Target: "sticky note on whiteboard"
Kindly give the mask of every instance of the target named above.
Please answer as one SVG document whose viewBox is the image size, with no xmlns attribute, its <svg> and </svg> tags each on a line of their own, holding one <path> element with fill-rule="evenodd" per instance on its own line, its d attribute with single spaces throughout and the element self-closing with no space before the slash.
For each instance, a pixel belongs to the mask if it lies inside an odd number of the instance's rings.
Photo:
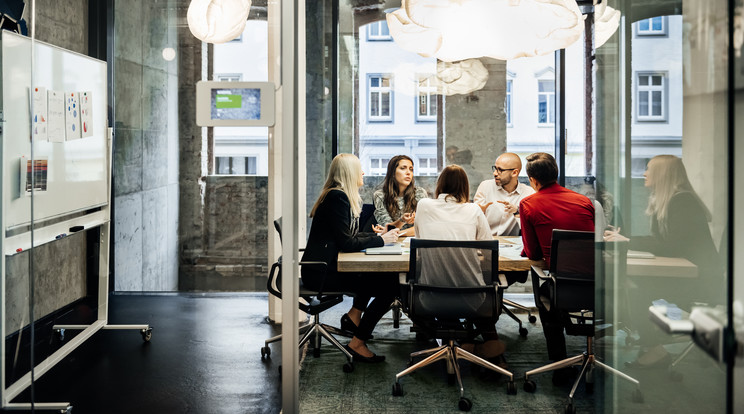
<svg viewBox="0 0 744 414">
<path fill-rule="evenodd" d="M 47 95 L 46 88 L 37 86 L 37 87 L 32 88 L 33 110 L 32 126 L 33 130 L 33 139 L 37 141 L 47 141 Z"/>
<path fill-rule="evenodd" d="M 50 142 L 64 142 L 65 138 L 65 112 L 64 93 L 52 90 L 47 90 L 48 102 L 47 108 L 48 122 L 48 138 Z"/>
<path fill-rule="evenodd" d="M 79 98 L 77 92 L 65 92 L 65 113 L 66 135 L 67 141 L 81 138 L 80 125 L 80 115 Z"/>
<path fill-rule="evenodd" d="M 93 135 L 92 126 L 92 122 L 93 118 L 92 113 L 92 92 L 88 91 L 79 93 L 80 105 L 80 118 L 81 122 L 80 127 L 81 137 L 88 137 Z"/>
</svg>

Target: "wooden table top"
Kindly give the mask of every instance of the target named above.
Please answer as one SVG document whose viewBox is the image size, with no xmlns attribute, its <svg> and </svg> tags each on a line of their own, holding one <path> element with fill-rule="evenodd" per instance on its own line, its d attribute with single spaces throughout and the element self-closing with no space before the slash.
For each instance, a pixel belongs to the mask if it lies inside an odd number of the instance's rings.
<svg viewBox="0 0 744 414">
<path fill-rule="evenodd" d="M 399 255 L 367 255 L 363 252 L 343 253 L 339 253 L 338 258 L 337 268 L 339 272 L 407 272 L 409 269 L 409 256 L 408 249 L 404 249 L 404 253 Z M 529 271 L 533 262 L 526 258 L 517 258 L 512 255 L 509 257 L 499 256 L 499 271 L 503 272 L 510 271 Z M 503 244 L 513 244 L 516 242 L 521 245 L 521 242 L 518 236 L 499 236 L 495 238 Z"/>
<path fill-rule="evenodd" d="M 404 249 L 404 253 L 399 255 L 367 255 L 363 252 L 339 253 L 337 268 L 339 272 L 407 272 L 409 268 L 409 256 L 408 249 Z M 628 276 L 645 277 L 672 277 L 693 278 L 698 276 L 698 270 L 696 266 L 684 258 L 656 257 L 650 258 L 627 258 L 627 272 Z M 509 256 L 499 256 L 499 272 L 518 271 L 529 271 L 533 264 L 544 267 L 544 261 L 532 261 L 523 257 L 517 258 L 513 251 Z M 499 236 L 494 238 L 506 245 L 513 244 L 521 245 L 521 241 L 518 236 Z"/>
</svg>

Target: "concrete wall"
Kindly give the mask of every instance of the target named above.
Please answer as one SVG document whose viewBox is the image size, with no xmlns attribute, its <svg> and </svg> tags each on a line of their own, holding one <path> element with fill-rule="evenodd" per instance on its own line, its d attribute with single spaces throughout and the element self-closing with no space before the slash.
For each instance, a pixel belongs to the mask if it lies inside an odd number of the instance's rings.
<svg viewBox="0 0 744 414">
<path fill-rule="evenodd" d="M 177 16 L 174 7 L 178 2 L 174 0 L 132 0 L 125 2 L 115 2 L 114 19 L 114 110 L 115 128 L 113 174 L 114 205 L 113 220 L 114 247 L 112 257 L 114 265 L 115 291 L 163 291 L 176 290 L 178 285 L 177 229 L 179 217 L 178 153 L 179 131 L 177 116 L 179 108 L 178 79 L 178 60 L 166 61 L 162 56 L 163 47 L 173 47 L 180 59 L 182 54 L 176 43 Z"/>
</svg>

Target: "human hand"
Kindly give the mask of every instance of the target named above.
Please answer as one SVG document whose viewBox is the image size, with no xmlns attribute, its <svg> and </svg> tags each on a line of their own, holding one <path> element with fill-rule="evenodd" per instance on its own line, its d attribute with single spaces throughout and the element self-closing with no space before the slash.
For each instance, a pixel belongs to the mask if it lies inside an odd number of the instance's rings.
<svg viewBox="0 0 744 414">
<path fill-rule="evenodd" d="M 507 201 L 503 201 L 499 200 L 498 203 L 503 204 L 507 213 L 514 214 L 518 212 L 518 208 Z"/>
<path fill-rule="evenodd" d="M 390 244 L 394 243 L 398 240 L 399 236 L 399 229 L 395 228 L 383 234 L 381 234 L 381 236 L 385 244 Z"/>
<path fill-rule="evenodd" d="M 489 203 L 483 205 L 479 204 L 477 205 L 480 207 L 484 214 L 485 214 L 488 207 L 493 204 L 493 202 L 489 202 Z"/>
<path fill-rule="evenodd" d="M 386 227 L 384 227 L 378 224 L 374 225 L 373 224 L 372 230 L 379 235 L 385 232 Z"/>
<path fill-rule="evenodd" d="M 413 224 L 414 222 L 415 216 L 415 212 L 411 213 L 404 213 L 401 219 L 401 220 L 407 224 Z"/>
<path fill-rule="evenodd" d="M 626 237 L 620 234 L 621 227 L 616 228 L 612 226 L 608 226 L 608 229 L 604 231 L 603 238 L 604 241 L 624 241 L 626 242 L 630 240 Z"/>
</svg>

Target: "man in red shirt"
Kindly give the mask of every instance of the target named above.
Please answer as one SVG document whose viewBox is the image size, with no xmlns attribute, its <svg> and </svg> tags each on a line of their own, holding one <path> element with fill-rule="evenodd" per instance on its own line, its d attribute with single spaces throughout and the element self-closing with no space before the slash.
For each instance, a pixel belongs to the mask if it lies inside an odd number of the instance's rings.
<svg viewBox="0 0 744 414">
<path fill-rule="evenodd" d="M 531 185 L 536 193 L 521 200 L 519 207 L 523 245 L 524 249 L 523 254 L 533 260 L 544 260 L 549 267 L 552 233 L 553 229 L 588 231 L 594 231 L 594 208 L 591 200 L 585 196 L 563 187 L 557 184 L 558 166 L 553 156 L 546 153 L 534 153 L 527 157 L 526 171 Z M 536 303 L 539 313 L 547 345 L 549 358 L 555 362 L 567 358 L 563 323 L 558 312 L 551 312 L 544 308 L 540 303 Z M 556 370 L 553 375 L 553 383 L 558 384 L 566 383 L 574 371 L 570 369 Z M 538 289 L 541 296 L 550 296 L 550 287 L 544 284 Z"/>
</svg>

